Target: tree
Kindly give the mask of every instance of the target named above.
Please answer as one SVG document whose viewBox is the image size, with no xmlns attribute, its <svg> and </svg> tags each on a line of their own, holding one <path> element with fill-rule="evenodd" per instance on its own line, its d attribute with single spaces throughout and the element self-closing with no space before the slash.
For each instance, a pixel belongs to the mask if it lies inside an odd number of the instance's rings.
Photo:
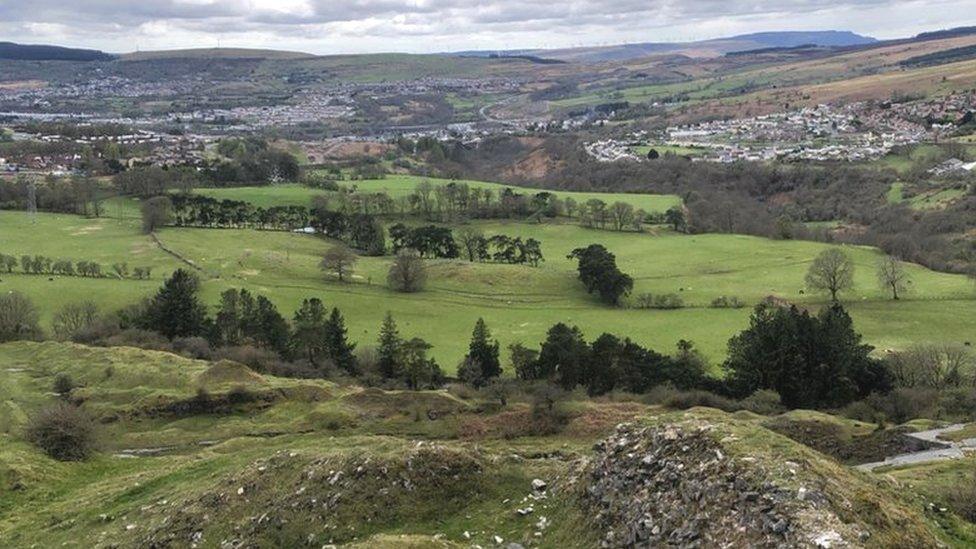
<svg viewBox="0 0 976 549">
<path fill-rule="evenodd" d="M 465 226 L 458 231 L 457 239 L 466 255 L 469 261 L 473 262 L 482 260 L 484 255 L 483 248 L 486 246 L 487 242 L 482 232 L 475 228 L 469 226 Z"/>
<path fill-rule="evenodd" d="M 55 314 L 51 322 L 54 333 L 59 339 L 66 340 L 71 340 L 84 331 L 88 329 L 96 322 L 98 314 L 98 307 L 93 301 L 84 301 L 84 302 L 64 304 Z"/>
<path fill-rule="evenodd" d="M 665 221 L 677 232 L 684 232 L 686 228 L 687 223 L 683 208 L 679 206 L 673 206 L 667 210 L 665 214 Z"/>
<path fill-rule="evenodd" d="M 911 282 L 903 265 L 896 257 L 888 255 L 879 260 L 877 271 L 878 281 L 883 290 L 891 291 L 893 301 L 900 298 L 899 294 L 907 291 L 908 285 Z"/>
<path fill-rule="evenodd" d="M 590 349 L 579 329 L 559 322 L 548 330 L 546 339 L 543 343 L 537 361 L 537 368 L 536 373 L 540 379 L 553 379 L 566 390 L 573 390 L 584 378 L 586 368 L 590 359 Z"/>
<path fill-rule="evenodd" d="M 378 368 L 381 376 L 387 379 L 399 377 L 402 373 L 402 369 L 401 365 L 403 348 L 404 343 L 398 332 L 397 325 L 390 312 L 387 312 L 380 329 L 377 351 L 379 356 L 378 363 Z"/>
<path fill-rule="evenodd" d="M 293 323 L 295 328 L 292 337 L 294 350 L 305 357 L 313 365 L 317 365 L 319 357 L 324 354 L 326 310 L 319 298 L 304 299 L 301 307 L 295 314 Z"/>
<path fill-rule="evenodd" d="M 17 291 L 0 294 L 0 343 L 19 340 L 31 340 L 39 338 L 42 334 L 39 324 L 39 315 L 37 309 L 30 299 Z"/>
<path fill-rule="evenodd" d="M 357 374 L 357 362 L 353 352 L 356 346 L 347 340 L 347 329 L 342 316 L 338 308 L 333 308 L 329 317 L 324 324 L 324 349 L 329 359 L 339 368 L 351 375 Z"/>
<path fill-rule="evenodd" d="M 414 249 L 405 248 L 398 252 L 389 270 L 387 279 L 390 286 L 396 291 L 407 293 L 419 292 L 424 288 L 427 278 L 426 266 L 418 253 Z"/>
<path fill-rule="evenodd" d="M 853 287 L 854 264 L 848 254 L 836 248 L 830 248 L 820 253 L 814 260 L 807 273 L 805 279 L 807 288 L 814 291 L 829 292 L 832 302 L 838 302 L 838 293 Z"/>
<path fill-rule="evenodd" d="M 533 349 L 526 348 L 520 341 L 509 345 L 510 362 L 512 363 L 513 369 L 517 378 L 523 380 L 531 380 L 540 379 L 541 375 L 538 370 L 538 360 L 539 352 Z"/>
<path fill-rule="evenodd" d="M 572 251 L 568 258 L 578 260 L 578 268 L 579 278 L 583 282 L 589 293 L 597 292 L 603 301 L 612 305 L 617 305 L 621 297 L 628 294 L 633 289 L 633 279 L 619 270 L 615 261 L 615 256 L 599 244 L 593 244 L 585 248 L 578 248 Z"/>
<path fill-rule="evenodd" d="M 479 318 L 474 328 L 469 346 L 469 351 L 465 357 L 458 373 L 460 379 L 476 387 L 480 387 L 492 379 L 497 377 L 502 373 L 499 358 L 499 344 L 497 340 L 491 342 L 491 333 L 483 319 Z"/>
<path fill-rule="evenodd" d="M 861 343 L 861 336 L 854 331 L 851 319 L 840 305 L 836 303 L 823 309 L 816 318 L 794 307 L 782 307 L 767 303 L 757 306 L 751 318 L 749 328 L 729 340 L 728 357 L 724 363 L 730 388 L 737 396 L 745 397 L 761 389 L 773 390 L 780 394 L 785 405 L 794 408 L 838 407 L 874 392 L 886 392 L 891 386 L 890 375 L 881 363 L 869 356 L 873 348 Z"/>
<path fill-rule="evenodd" d="M 427 351 L 433 347 L 421 338 L 413 338 L 403 343 L 403 375 L 409 388 L 415 390 L 425 387 L 435 387 L 443 382 L 443 375 L 435 360 L 427 358 Z"/>
<path fill-rule="evenodd" d="M 166 225 L 172 222 L 173 203 L 169 197 L 163 196 L 157 196 L 143 201 L 141 206 L 142 222 L 142 228 L 144 233 L 149 234 L 153 232 L 158 228 Z"/>
<path fill-rule="evenodd" d="M 201 336 L 205 335 L 207 323 L 206 309 L 198 297 L 199 281 L 197 277 L 184 269 L 177 269 L 152 299 L 139 323 L 141 328 L 155 331 L 169 338 Z"/>
<path fill-rule="evenodd" d="M 613 223 L 614 230 L 621 231 L 632 224 L 634 217 L 634 209 L 632 205 L 628 203 L 620 201 L 617 201 L 610 206 L 608 210 L 609 216 Z"/>
<path fill-rule="evenodd" d="M 340 244 L 332 247 L 325 253 L 319 266 L 324 270 L 335 274 L 340 282 L 344 280 L 346 276 L 353 272 L 353 267 L 357 261 L 357 256 L 347 247 Z"/>
</svg>

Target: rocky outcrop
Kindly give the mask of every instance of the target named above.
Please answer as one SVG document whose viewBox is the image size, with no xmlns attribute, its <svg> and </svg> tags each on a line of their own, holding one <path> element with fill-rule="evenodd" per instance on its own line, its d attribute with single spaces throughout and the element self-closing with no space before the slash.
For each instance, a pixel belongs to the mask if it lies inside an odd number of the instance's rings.
<svg viewBox="0 0 976 549">
<path fill-rule="evenodd" d="M 848 509 L 837 510 L 834 502 L 843 496 L 828 492 L 840 479 L 826 479 L 810 474 L 818 465 L 784 462 L 788 475 L 794 475 L 790 482 L 776 482 L 781 477 L 783 462 L 777 462 L 776 472 L 769 470 L 764 460 L 751 456 L 734 456 L 719 441 L 728 434 L 715 432 L 712 424 L 698 422 L 646 427 L 625 424 L 618 427 L 616 433 L 596 446 L 596 456 L 588 465 L 581 481 L 584 487 L 582 502 L 594 516 L 597 527 L 602 528 L 604 547 L 853 547 L 876 545 L 870 524 L 878 521 L 873 517 L 859 517 Z M 917 547 L 937 546 L 936 539 L 924 533 L 914 539 Z"/>
</svg>

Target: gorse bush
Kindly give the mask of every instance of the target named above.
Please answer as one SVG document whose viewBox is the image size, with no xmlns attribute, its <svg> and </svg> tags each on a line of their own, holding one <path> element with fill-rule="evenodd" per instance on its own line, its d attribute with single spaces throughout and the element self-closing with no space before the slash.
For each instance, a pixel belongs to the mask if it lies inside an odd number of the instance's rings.
<svg viewBox="0 0 976 549">
<path fill-rule="evenodd" d="M 97 449 L 97 436 L 96 423 L 82 408 L 65 402 L 58 402 L 40 410 L 29 419 L 25 431 L 25 438 L 52 458 L 63 461 L 79 461 L 89 458 Z"/>
</svg>

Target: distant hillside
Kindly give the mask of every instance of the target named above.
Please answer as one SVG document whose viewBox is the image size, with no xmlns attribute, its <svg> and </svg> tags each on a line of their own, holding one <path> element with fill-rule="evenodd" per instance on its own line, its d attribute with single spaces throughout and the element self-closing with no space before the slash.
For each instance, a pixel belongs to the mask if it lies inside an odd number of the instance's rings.
<svg viewBox="0 0 976 549">
<path fill-rule="evenodd" d="M 185 49 L 150 51 L 128 53 L 119 57 L 121 61 L 142 61 L 164 59 L 300 59 L 317 57 L 311 54 L 299 52 L 272 50 L 239 48 L 201 48 L 197 49 Z"/>
<path fill-rule="evenodd" d="M 0 42 L 0 59 L 13 60 L 48 61 L 108 61 L 114 59 L 113 56 L 97 50 L 77 49 L 46 45 L 25 45 L 8 42 Z"/>
<path fill-rule="evenodd" d="M 516 50 L 499 52 L 479 51 L 462 52 L 457 55 L 480 56 L 503 55 L 507 56 L 522 55 L 572 62 L 590 63 L 612 61 L 625 61 L 654 55 L 679 54 L 695 57 L 716 57 L 732 52 L 750 51 L 771 48 L 792 48 L 802 46 L 835 47 L 865 45 L 877 42 L 874 38 L 859 35 L 849 31 L 785 31 L 756 33 L 694 42 L 674 43 L 641 43 L 599 47 L 587 47 L 544 50 Z"/>
</svg>

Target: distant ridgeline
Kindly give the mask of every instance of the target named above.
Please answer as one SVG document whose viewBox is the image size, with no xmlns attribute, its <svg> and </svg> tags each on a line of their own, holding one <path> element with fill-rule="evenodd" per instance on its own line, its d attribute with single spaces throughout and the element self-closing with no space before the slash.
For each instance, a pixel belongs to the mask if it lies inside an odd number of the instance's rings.
<svg viewBox="0 0 976 549">
<path fill-rule="evenodd" d="M 37 61 L 50 60 L 73 61 L 110 61 L 116 57 L 97 50 L 75 49 L 56 46 L 40 45 L 24 45 L 7 42 L 0 42 L 0 59 L 11 60 L 26 60 Z"/>
</svg>

